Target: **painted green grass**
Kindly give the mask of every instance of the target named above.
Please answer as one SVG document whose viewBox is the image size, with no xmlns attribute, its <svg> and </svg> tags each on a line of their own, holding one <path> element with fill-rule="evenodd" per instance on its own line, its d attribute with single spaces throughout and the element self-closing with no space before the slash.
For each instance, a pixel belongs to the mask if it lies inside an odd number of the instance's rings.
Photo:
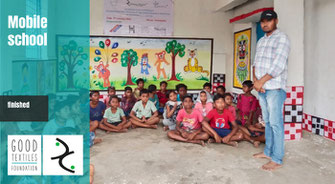
<svg viewBox="0 0 335 184">
<path fill-rule="evenodd" d="M 197 90 L 202 89 L 203 84 L 207 82 L 208 81 L 202 80 L 187 80 L 187 82 L 185 81 L 168 81 L 168 89 L 175 89 L 175 86 L 178 84 L 182 83 L 186 85 L 187 85 L 189 90 Z M 90 84 L 91 90 L 107 90 L 107 88 L 103 88 L 103 84 L 102 79 L 96 79 L 96 82 L 91 82 Z M 126 80 L 120 80 L 118 81 L 111 81 L 111 82 L 117 90 L 124 90 L 125 86 Z M 161 80 L 155 80 L 157 81 L 147 79 L 147 80 L 145 83 L 145 88 L 146 88 L 151 84 L 152 84 L 156 85 L 159 90 Z M 130 85 L 133 89 L 137 87 L 137 85 Z"/>
<path fill-rule="evenodd" d="M 197 78 L 195 79 L 199 80 L 203 80 L 209 82 L 209 78 L 202 75 Z"/>
<path fill-rule="evenodd" d="M 167 87 L 169 90 L 174 89 L 177 84 L 183 83 L 188 86 L 189 91 L 190 90 L 198 90 L 202 89 L 204 83 L 209 82 L 209 78 L 206 76 L 202 75 L 194 76 L 190 76 L 189 73 L 187 78 L 185 78 L 185 76 L 180 73 L 176 73 L 176 78 L 181 81 L 168 81 L 171 75 L 168 72 L 167 77 L 167 79 L 163 79 L 162 75 L 158 80 L 157 75 L 149 76 L 151 77 L 141 76 L 142 77 L 136 76 L 131 76 L 132 80 L 135 85 L 128 85 L 133 88 L 133 89 L 137 87 L 136 82 L 137 78 L 142 78 L 145 82 L 145 86 L 143 87 L 147 88 L 150 84 L 152 84 L 156 85 L 159 90 L 161 80 L 162 81 L 167 81 L 168 83 L 168 87 Z M 126 77 L 116 77 L 118 78 L 113 77 L 113 80 L 110 81 L 112 86 L 113 86 L 118 90 L 123 90 L 126 86 Z M 90 89 L 93 90 L 106 90 L 108 89 L 103 87 L 103 79 L 97 78 L 90 80 Z"/>
</svg>

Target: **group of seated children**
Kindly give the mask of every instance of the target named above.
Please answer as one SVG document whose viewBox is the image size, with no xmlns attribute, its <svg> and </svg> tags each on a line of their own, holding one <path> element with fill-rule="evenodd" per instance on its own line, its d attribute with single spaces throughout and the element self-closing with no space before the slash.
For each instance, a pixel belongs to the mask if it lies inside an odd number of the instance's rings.
<svg viewBox="0 0 335 184">
<path fill-rule="evenodd" d="M 108 87 L 108 95 L 103 102 L 99 101 L 100 96 L 99 91 L 92 91 L 90 95 L 91 99 L 90 104 L 90 131 L 94 133 L 97 128 L 110 132 L 127 132 L 129 127 L 135 128 L 139 127 L 157 129 L 157 125 L 160 121 L 160 114 L 163 118 L 163 125 L 165 131 L 169 130 L 167 136 L 174 140 L 205 145 L 205 140 L 209 143 L 213 142 L 227 144 L 235 147 L 238 146 L 238 142 L 243 140 L 251 142 L 257 148 L 261 142 L 265 142 L 264 129 L 264 125 L 256 120 L 255 114 L 258 104 L 256 97 L 251 94 L 253 87 L 253 83 L 249 80 L 243 82 L 243 93 L 238 96 L 237 109 L 233 104 L 233 96 L 229 93 L 225 93 L 225 86 L 217 86 L 215 95 L 211 94 L 211 83 L 205 83 L 194 104 L 192 97 L 187 94 L 187 86 L 184 84 L 178 84 L 175 91 L 167 91 L 167 82 L 164 81 L 160 83 L 160 88 L 159 92 L 154 84 L 149 85 L 148 89 L 144 89 L 144 80 L 139 78 L 136 82 L 138 87 L 133 92 L 131 87 L 126 87 L 121 101 L 116 95 L 115 87 Z"/>
</svg>

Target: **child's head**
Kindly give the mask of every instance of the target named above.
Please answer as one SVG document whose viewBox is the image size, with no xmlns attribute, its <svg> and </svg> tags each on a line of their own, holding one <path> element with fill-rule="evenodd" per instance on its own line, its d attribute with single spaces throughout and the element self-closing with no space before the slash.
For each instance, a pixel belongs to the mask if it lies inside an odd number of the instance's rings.
<svg viewBox="0 0 335 184">
<path fill-rule="evenodd" d="M 209 93 L 211 93 L 211 89 L 212 87 L 211 83 L 208 82 L 203 85 L 203 89 Z"/>
<path fill-rule="evenodd" d="M 94 90 L 92 91 L 91 91 L 90 95 L 91 101 L 95 101 L 95 102 L 99 101 L 100 94 L 99 91 Z"/>
<path fill-rule="evenodd" d="M 148 102 L 149 98 L 149 91 L 146 89 L 142 89 L 140 92 L 140 97 L 143 103 L 144 101 L 145 103 Z"/>
<path fill-rule="evenodd" d="M 230 93 L 226 93 L 222 96 L 224 97 L 224 102 L 227 104 L 225 105 L 231 106 L 233 102 L 233 97 Z"/>
<path fill-rule="evenodd" d="M 218 94 L 214 96 L 214 105 L 216 109 L 222 111 L 224 109 L 225 105 L 224 99 L 223 95 Z"/>
<path fill-rule="evenodd" d="M 160 90 L 165 91 L 167 87 L 168 83 L 166 81 L 162 81 L 161 83 L 160 81 Z"/>
<path fill-rule="evenodd" d="M 148 86 L 148 90 L 150 94 L 155 94 L 156 93 L 156 89 L 157 89 L 156 85 L 152 84 Z"/>
<path fill-rule="evenodd" d="M 200 101 L 203 102 L 207 102 L 207 95 L 206 91 L 201 91 L 200 94 Z"/>
<path fill-rule="evenodd" d="M 174 91 L 169 91 L 167 95 L 170 101 L 176 102 L 177 100 L 177 93 Z"/>
<path fill-rule="evenodd" d="M 120 99 L 115 95 L 114 95 L 110 97 L 109 103 L 112 108 L 116 108 L 119 107 L 120 101 Z"/>
<path fill-rule="evenodd" d="M 221 85 L 216 88 L 217 94 L 224 95 L 226 91 L 225 87 L 222 85 Z"/>
<path fill-rule="evenodd" d="M 193 105 L 193 102 L 192 97 L 187 95 L 187 97 L 186 95 L 183 99 L 183 107 L 186 109 L 192 109 Z"/>
<path fill-rule="evenodd" d="M 67 97 L 67 101 L 69 105 L 70 109 L 70 111 L 74 114 L 79 114 L 81 113 L 80 108 L 80 97 L 77 95 L 68 95 Z"/>
<path fill-rule="evenodd" d="M 179 84 L 176 86 L 176 90 L 178 94 L 182 97 L 186 95 L 187 93 L 187 86 L 184 84 Z"/>
<path fill-rule="evenodd" d="M 109 96 L 115 95 L 116 93 L 115 87 L 109 86 L 111 87 L 108 87 L 107 91 Z"/>
<path fill-rule="evenodd" d="M 138 88 L 142 89 L 144 86 L 144 80 L 141 78 L 140 78 L 136 80 L 136 85 L 137 83 Z"/>
<path fill-rule="evenodd" d="M 54 108 L 56 101 L 56 95 L 52 93 L 51 93 L 49 94 L 48 95 L 48 106 L 51 112 L 55 109 Z"/>
<path fill-rule="evenodd" d="M 56 102 L 55 109 L 55 115 L 57 119 L 69 119 L 70 117 L 71 112 L 70 111 L 69 103 L 67 101 L 63 100 L 64 101 L 60 101 Z"/>
<path fill-rule="evenodd" d="M 127 98 L 131 98 L 133 94 L 132 93 L 132 88 L 128 86 L 126 87 L 125 88 L 125 97 Z"/>
<path fill-rule="evenodd" d="M 245 80 L 242 84 L 243 88 L 242 88 L 244 93 L 246 93 L 252 91 L 253 87 L 253 82 L 250 80 Z"/>
</svg>

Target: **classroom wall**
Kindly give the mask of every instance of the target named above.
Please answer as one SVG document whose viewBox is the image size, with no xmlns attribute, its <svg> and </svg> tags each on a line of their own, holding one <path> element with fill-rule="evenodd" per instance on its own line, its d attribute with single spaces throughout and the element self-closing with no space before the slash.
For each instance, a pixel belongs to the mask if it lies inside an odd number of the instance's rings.
<svg viewBox="0 0 335 184">
<path fill-rule="evenodd" d="M 335 87 L 334 83 L 335 75 L 334 68 L 335 70 L 334 53 L 335 53 L 334 40 L 335 25 L 332 23 L 335 18 L 335 1 L 331 0 L 305 0 L 305 20 L 304 18 L 305 26 L 305 41 L 304 56 L 305 60 L 304 71 L 304 81 L 305 85 L 304 102 L 304 113 L 333 121 L 335 121 L 334 105 L 335 101 Z"/>
<path fill-rule="evenodd" d="M 287 86 L 304 86 L 304 0 L 274 0 L 274 8 L 278 15 L 278 21 L 279 19 L 278 28 L 287 34 L 291 43 L 291 49 L 288 61 L 288 77 Z"/>
<path fill-rule="evenodd" d="M 226 67 L 225 62 L 228 60 L 232 60 L 232 26 L 229 22 L 232 12 L 214 11 L 217 4 L 217 2 L 213 0 L 208 1 L 198 0 L 174 0 L 174 36 L 179 37 L 195 37 L 214 38 L 213 63 L 213 73 L 226 73 Z M 90 9 L 91 13 L 90 18 L 91 22 L 90 29 L 90 35 L 103 35 L 103 8 L 104 0 L 90 0 Z"/>
</svg>

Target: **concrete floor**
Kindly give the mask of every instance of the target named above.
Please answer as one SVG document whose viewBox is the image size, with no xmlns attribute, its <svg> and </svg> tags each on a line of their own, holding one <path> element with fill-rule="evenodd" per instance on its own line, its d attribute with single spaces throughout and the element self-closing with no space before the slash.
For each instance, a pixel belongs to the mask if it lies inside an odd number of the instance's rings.
<svg viewBox="0 0 335 184">
<path fill-rule="evenodd" d="M 99 129 L 97 132 L 97 136 L 103 139 L 102 143 L 95 145 L 91 148 L 91 163 L 95 165 L 94 184 L 147 183 L 157 184 L 164 183 L 177 183 L 179 184 L 198 183 L 210 184 L 214 183 L 237 184 L 260 184 L 264 183 L 279 184 L 289 184 L 293 183 L 316 184 L 335 184 L 335 142 L 307 132 L 303 132 L 303 139 L 299 141 L 289 141 L 285 143 L 286 151 L 283 168 L 273 172 L 260 170 L 261 166 L 268 160 L 252 158 L 252 154 L 262 151 L 264 144 L 256 149 L 250 143 L 244 142 L 240 143 L 238 148 L 235 148 L 220 144 L 211 144 L 204 147 L 197 145 L 172 141 L 168 139 L 161 126 L 157 130 L 147 129 L 139 129 L 131 130 L 127 133 L 116 134 L 116 133 L 107 134 Z"/>
</svg>

